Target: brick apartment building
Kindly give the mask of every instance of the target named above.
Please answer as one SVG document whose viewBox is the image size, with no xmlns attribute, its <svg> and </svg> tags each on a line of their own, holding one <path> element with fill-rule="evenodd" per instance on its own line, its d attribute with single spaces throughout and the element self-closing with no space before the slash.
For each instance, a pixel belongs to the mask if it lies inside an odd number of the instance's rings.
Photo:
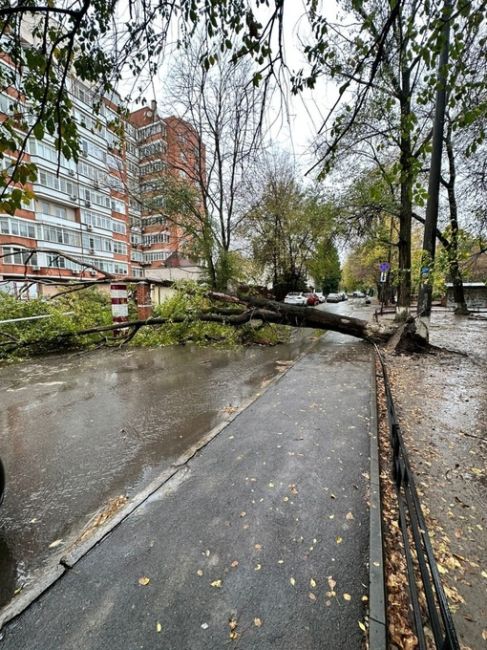
<svg viewBox="0 0 487 650">
<path fill-rule="evenodd" d="M 79 131 L 82 152 L 78 163 L 58 155 L 52 138 L 46 135 L 42 141 L 30 138 L 25 156 L 38 166 L 37 180 L 32 187 L 35 197 L 13 216 L 0 213 L 0 276 L 0 290 L 16 294 L 28 284 L 32 284 L 30 295 L 49 294 L 49 286 L 34 283 L 36 279 L 63 282 L 70 279 L 92 280 L 101 276 L 96 270 L 83 267 L 77 260 L 117 276 L 143 277 L 146 268 L 159 268 L 171 254 L 180 250 L 184 243 L 182 229 L 165 215 L 161 180 L 166 173 L 183 174 L 188 161 L 194 163 L 195 150 L 203 151 L 198 135 L 189 124 L 177 118 L 163 118 L 158 113 L 155 103 L 131 113 L 122 125 L 124 134 L 120 137 L 118 106 L 118 96 L 104 97 L 99 115 L 93 115 L 94 97 L 89 87 L 72 78 L 68 86 Z M 0 89 L 0 115 L 10 113 L 12 100 L 8 89 Z M 7 169 L 14 159 L 13 155 L 0 160 L 3 169 Z M 30 248 L 43 249 L 30 257 Z"/>
</svg>

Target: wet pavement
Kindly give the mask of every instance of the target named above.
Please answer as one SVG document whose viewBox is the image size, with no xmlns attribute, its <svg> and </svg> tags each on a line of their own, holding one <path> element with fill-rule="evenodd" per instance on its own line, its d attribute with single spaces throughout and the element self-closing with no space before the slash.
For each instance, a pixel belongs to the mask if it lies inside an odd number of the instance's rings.
<svg viewBox="0 0 487 650">
<path fill-rule="evenodd" d="M 363 635 L 358 623 L 364 620 L 368 577 L 368 461 L 372 400 L 371 348 L 349 337 L 329 334 L 205 447 L 167 483 L 67 573 L 31 607 L 2 631 L 2 647 L 7 650 L 152 648 L 161 646 L 170 650 L 237 647 L 242 650 L 276 648 L 287 650 L 314 648 L 354 650 L 363 647 Z M 186 390 L 186 403 L 194 402 Z"/>
<path fill-rule="evenodd" d="M 298 334 L 294 343 L 275 347 L 226 350 L 186 346 L 154 349 L 104 350 L 79 354 L 61 355 L 1 368 L 0 452 L 6 467 L 8 485 L 0 519 L 0 606 L 9 601 L 15 591 L 27 586 L 53 561 L 57 562 L 65 547 L 75 539 L 96 511 L 119 495 L 132 495 L 146 485 L 194 442 L 264 386 L 310 345 L 314 334 L 308 330 Z"/>
</svg>

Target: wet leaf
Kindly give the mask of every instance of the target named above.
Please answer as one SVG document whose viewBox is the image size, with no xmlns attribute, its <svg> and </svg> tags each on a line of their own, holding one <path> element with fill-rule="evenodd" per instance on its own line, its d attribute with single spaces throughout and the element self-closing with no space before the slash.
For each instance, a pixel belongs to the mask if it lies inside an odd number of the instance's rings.
<svg viewBox="0 0 487 650">
<path fill-rule="evenodd" d="M 55 548 L 60 545 L 63 541 L 62 539 L 58 539 L 54 541 L 49 545 L 49 548 Z"/>
<path fill-rule="evenodd" d="M 363 632 L 366 632 L 366 627 L 365 625 L 362 621 L 358 621 L 358 624 L 360 628 Z"/>
<path fill-rule="evenodd" d="M 352 512 L 348 512 L 346 516 L 346 519 L 349 520 L 353 520 L 354 518 L 353 514 Z"/>
<path fill-rule="evenodd" d="M 236 568 L 239 564 L 239 562 L 237 560 L 233 560 L 235 561 L 232 561 L 231 566 L 232 568 Z"/>
<path fill-rule="evenodd" d="M 138 580 L 139 585 L 144 586 L 148 585 L 150 582 L 150 578 L 143 576 L 144 577 L 140 577 Z"/>
<path fill-rule="evenodd" d="M 198 569 L 196 573 L 197 573 L 197 575 L 201 577 L 202 575 L 203 577 L 203 571 L 200 569 Z"/>
<path fill-rule="evenodd" d="M 240 517 L 244 517 L 246 516 L 246 512 L 244 511 L 243 510 L 240 514 Z"/>
<path fill-rule="evenodd" d="M 296 582 L 294 577 L 291 577 L 290 580 L 290 584 L 293 586 L 295 586 Z"/>
<path fill-rule="evenodd" d="M 316 595 L 314 593 L 310 592 L 309 592 L 308 596 L 310 600 L 314 601 L 312 602 L 316 601 Z"/>
<path fill-rule="evenodd" d="M 336 585 L 336 581 L 330 576 L 327 580 L 330 588 L 332 590 L 334 589 Z"/>
<path fill-rule="evenodd" d="M 210 583 L 212 587 L 217 588 L 221 588 L 222 586 L 222 582 L 221 578 Z"/>
<path fill-rule="evenodd" d="M 342 537 L 338 536 L 336 538 L 336 542 L 337 544 L 341 544 L 343 540 Z"/>
<path fill-rule="evenodd" d="M 159 634 L 162 630 L 162 626 L 158 621 L 156 624 L 156 630 Z"/>
<path fill-rule="evenodd" d="M 311 588 L 316 588 L 317 584 L 315 580 L 312 577 L 310 580 L 310 584 Z"/>
<path fill-rule="evenodd" d="M 255 571 L 259 571 L 261 568 L 261 564 L 257 564 L 254 568 Z"/>
<path fill-rule="evenodd" d="M 254 617 L 254 626 L 260 628 L 262 625 L 262 620 L 260 618 L 256 617 L 255 619 Z"/>
<path fill-rule="evenodd" d="M 352 598 L 350 594 L 346 593 L 343 594 L 343 599 L 346 601 L 351 601 Z"/>
<path fill-rule="evenodd" d="M 201 623 L 201 628 L 205 630 L 208 629 L 209 626 L 208 623 L 203 623 L 202 625 Z"/>
</svg>

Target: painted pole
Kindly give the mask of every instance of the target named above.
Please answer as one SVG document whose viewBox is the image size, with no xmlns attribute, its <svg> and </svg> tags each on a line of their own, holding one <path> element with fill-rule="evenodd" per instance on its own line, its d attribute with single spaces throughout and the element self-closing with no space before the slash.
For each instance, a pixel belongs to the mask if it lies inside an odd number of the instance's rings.
<svg viewBox="0 0 487 650">
<path fill-rule="evenodd" d="M 112 319 L 113 323 L 119 323 L 128 322 L 128 308 L 127 285 L 124 283 L 117 282 L 110 284 L 111 303 L 112 313 Z M 114 336 L 124 335 L 127 330 L 122 329 L 113 331 Z"/>
</svg>

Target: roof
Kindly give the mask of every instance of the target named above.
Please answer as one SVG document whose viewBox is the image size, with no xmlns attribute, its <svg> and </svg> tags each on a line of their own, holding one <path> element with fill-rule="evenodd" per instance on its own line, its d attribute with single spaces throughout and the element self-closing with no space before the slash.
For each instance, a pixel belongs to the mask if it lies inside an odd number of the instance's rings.
<svg viewBox="0 0 487 650">
<path fill-rule="evenodd" d="M 486 283 L 482 282 L 463 282 L 463 287 L 466 288 L 470 287 L 471 288 L 477 287 L 478 288 L 483 287 L 487 287 Z M 450 288 L 454 286 L 454 284 L 450 282 L 446 283 L 446 288 Z"/>
<path fill-rule="evenodd" d="M 184 257 L 177 251 L 175 251 L 166 259 L 164 264 L 166 268 L 173 268 L 192 267 L 197 265 L 188 259 Z"/>
</svg>

